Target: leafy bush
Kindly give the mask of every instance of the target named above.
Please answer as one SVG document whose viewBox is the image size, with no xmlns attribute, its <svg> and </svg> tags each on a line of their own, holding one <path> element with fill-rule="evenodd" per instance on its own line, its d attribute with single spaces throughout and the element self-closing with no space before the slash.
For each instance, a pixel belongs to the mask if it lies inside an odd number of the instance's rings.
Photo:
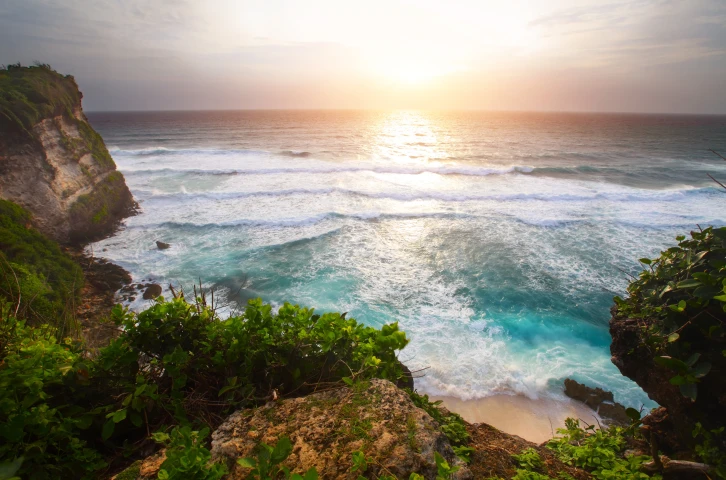
<svg viewBox="0 0 726 480">
<path fill-rule="evenodd" d="M 544 467 L 544 463 L 539 454 L 535 449 L 531 448 L 526 448 L 522 453 L 513 455 L 511 456 L 514 460 L 520 467 L 524 469 L 533 471 L 540 470 Z"/>
<path fill-rule="evenodd" d="M 56 72 L 48 65 L 43 64 L 30 67 L 23 67 L 18 64 L 0 70 L 0 131 L 16 133 L 32 137 L 32 127 L 42 119 L 63 114 L 71 118 L 73 107 L 80 105 L 81 97 L 77 85 L 72 76 L 64 76 Z"/>
<path fill-rule="evenodd" d="M 205 428 L 200 431 L 192 431 L 189 426 L 175 427 L 170 435 L 163 432 L 158 432 L 153 435 L 154 440 L 165 446 L 166 460 L 161 464 L 158 474 L 159 480 L 220 480 L 227 472 L 226 466 L 219 463 L 211 463 L 211 453 L 204 445 L 203 441 L 209 433 L 209 429 Z"/>
<path fill-rule="evenodd" d="M 0 327 L 0 343 L 4 346 L 0 364 L 0 434 L 3 440 L 0 444 L 0 464 L 23 460 L 17 475 L 23 478 L 40 479 L 73 478 L 91 478 L 93 472 L 106 465 L 99 454 L 83 437 L 83 431 L 90 426 L 92 419 L 87 410 L 70 400 L 73 396 L 73 385 L 88 374 L 80 351 L 69 341 L 58 343 L 51 328 L 30 328 L 23 322 L 9 316 L 7 307 L 2 313 L 2 323 Z"/>
<path fill-rule="evenodd" d="M 175 445 L 187 445 L 191 452 L 170 453 L 166 471 L 170 478 L 183 473 L 189 477 L 198 470 L 192 463 L 205 465 L 208 458 L 202 445 L 203 433 L 194 434 L 187 426 L 214 427 L 228 414 L 239 407 L 259 405 L 274 391 L 283 396 L 302 395 L 314 389 L 317 382 L 335 384 L 354 370 L 356 378 L 384 377 L 394 380 L 401 374 L 395 353 L 409 341 L 394 323 L 375 330 L 337 313 L 315 315 L 314 310 L 286 304 L 276 313 L 259 299 L 251 301 L 243 315 L 222 320 L 203 301 L 190 304 L 180 297 L 167 302 L 162 299 L 139 315 L 117 307 L 112 316 L 124 329 L 122 335 L 90 359 L 70 339 L 59 343 L 47 327 L 32 328 L 12 317 L 6 304 L 0 322 L 0 431 L 5 438 L 0 449 L 0 465 L 23 457 L 21 476 L 33 471 L 36 478 L 86 477 L 106 464 L 101 459 L 123 450 L 125 445 L 141 445 L 150 432 L 174 423 L 186 426 L 163 440 Z"/>
<path fill-rule="evenodd" d="M 683 395 L 695 400 L 698 392 L 697 385 L 712 370 L 722 371 L 726 364 L 726 340 L 724 326 L 726 319 L 726 227 L 718 228 L 709 227 L 701 231 L 691 232 L 689 240 L 682 236 L 677 237 L 679 244 L 666 250 L 656 259 L 642 258 L 641 262 L 648 267 L 628 287 L 629 298 L 615 297 L 617 315 L 643 320 L 644 330 L 643 341 L 652 349 L 654 360 L 657 364 L 674 372 L 670 383 L 678 385 Z"/>
<path fill-rule="evenodd" d="M 626 446 L 624 431 L 621 427 L 612 426 L 607 429 L 596 429 L 592 426 L 585 429 L 581 428 L 578 420 L 566 419 L 566 428 L 557 430 L 559 436 L 547 442 L 547 447 L 555 452 L 559 459 L 564 462 L 590 471 L 594 478 L 602 480 L 626 480 L 661 479 L 660 475 L 650 476 L 640 471 L 640 465 L 652 459 L 647 456 L 622 456 Z"/>
<path fill-rule="evenodd" d="M 0 199 L 0 298 L 13 305 L 13 311 L 17 311 L 17 316 L 33 324 L 47 323 L 57 325 L 61 331 L 60 337 L 67 333 L 75 302 L 83 285 L 83 275 L 79 266 L 53 242 L 29 226 L 31 216 L 26 210 L 11 202 Z"/>
<path fill-rule="evenodd" d="M 279 478 L 294 480 L 318 480 L 318 475 L 315 468 L 311 468 L 302 476 L 295 473 L 291 473 L 287 467 L 280 465 L 289 456 L 292 451 L 292 445 L 288 437 L 281 437 L 273 448 L 265 443 L 260 443 L 257 456 L 256 458 L 243 458 L 236 461 L 240 466 L 251 469 L 249 478 L 256 480 L 273 480 Z"/>
<path fill-rule="evenodd" d="M 218 318 L 212 309 L 200 303 L 190 304 L 180 297 L 167 302 L 162 300 L 139 315 L 116 307 L 113 317 L 124 329 L 124 334 L 101 352 L 95 364 L 98 376 L 115 380 L 106 384 L 106 389 L 123 398 L 111 420 L 129 428 L 140 427 L 138 416 L 144 411 L 152 425 L 173 422 L 198 422 L 212 426 L 234 409 L 256 404 L 275 391 L 282 395 L 302 395 L 311 391 L 317 384 L 338 382 L 352 371 L 360 378 L 382 377 L 394 380 L 402 374 L 395 353 L 409 342 L 394 322 L 378 330 L 336 313 L 316 315 L 312 309 L 286 304 L 276 313 L 259 299 L 250 301 L 243 315 L 222 320 Z M 107 421 L 110 433 L 116 428 Z M 137 366 L 142 363 L 147 364 L 143 370 Z"/>
</svg>

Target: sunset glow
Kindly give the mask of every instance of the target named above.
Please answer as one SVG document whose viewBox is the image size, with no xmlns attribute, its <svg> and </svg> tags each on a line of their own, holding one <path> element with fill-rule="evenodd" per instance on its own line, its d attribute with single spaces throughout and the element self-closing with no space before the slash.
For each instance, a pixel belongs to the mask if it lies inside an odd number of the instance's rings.
<svg viewBox="0 0 726 480">
<path fill-rule="evenodd" d="M 49 56 L 60 71 L 72 71 L 83 85 L 89 109 L 156 109 L 317 108 L 539 110 L 571 111 L 726 112 L 721 80 L 726 76 L 726 3 L 720 0 L 668 2 L 573 0 L 459 1 L 455 2 L 395 0 L 358 3 L 317 0 L 311 2 L 230 0 L 168 2 L 69 0 L 48 10 L 43 0 L 5 3 L 0 9 L 0 29 L 7 40 L 0 43 L 0 59 L 29 63 Z"/>
</svg>

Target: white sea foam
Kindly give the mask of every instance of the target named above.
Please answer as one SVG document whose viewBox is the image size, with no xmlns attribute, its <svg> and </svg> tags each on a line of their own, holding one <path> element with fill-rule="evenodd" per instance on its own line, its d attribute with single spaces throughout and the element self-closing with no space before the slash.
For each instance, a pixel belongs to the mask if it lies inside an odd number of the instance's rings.
<svg viewBox="0 0 726 480">
<path fill-rule="evenodd" d="M 416 175 L 427 173 L 442 175 L 461 175 L 474 176 L 505 175 L 511 173 L 526 173 L 532 171 L 532 167 L 524 166 L 513 166 L 504 168 L 486 167 L 474 167 L 450 165 L 434 166 L 384 166 L 368 165 L 354 166 L 339 165 L 335 166 L 307 168 L 303 167 L 291 168 L 267 168 L 263 169 L 255 168 L 207 169 L 183 168 L 158 168 L 154 169 L 142 168 L 124 168 L 123 173 L 137 175 L 163 174 L 227 175 L 265 175 L 310 173 L 315 174 L 326 174 L 350 172 L 368 172 L 384 174 L 393 174 Z"/>
</svg>

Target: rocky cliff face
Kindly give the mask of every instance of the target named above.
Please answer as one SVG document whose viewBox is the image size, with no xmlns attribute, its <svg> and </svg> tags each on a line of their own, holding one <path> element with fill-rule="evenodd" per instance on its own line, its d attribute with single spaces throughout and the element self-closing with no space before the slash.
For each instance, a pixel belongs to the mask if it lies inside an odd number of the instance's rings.
<svg viewBox="0 0 726 480">
<path fill-rule="evenodd" d="M 704 378 L 699 385 L 699 395 L 696 402 L 682 395 L 677 386 L 671 383 L 674 372 L 655 364 L 651 348 L 643 334 L 646 325 L 645 321 L 618 316 L 614 308 L 610 324 L 610 332 L 612 337 L 611 352 L 611 360 L 619 369 L 621 373 L 636 382 L 648 395 L 662 407 L 644 419 L 644 424 L 650 427 L 660 437 L 660 447 L 669 454 L 684 450 L 692 449 L 695 442 L 692 432 L 695 424 L 699 422 L 710 428 L 717 428 L 722 421 L 723 411 L 726 406 L 723 381 L 721 375 L 711 375 Z"/>
<path fill-rule="evenodd" d="M 428 413 L 414 405 L 409 395 L 387 380 L 374 379 L 351 387 L 340 387 L 302 397 L 273 401 L 259 408 L 240 410 L 228 417 L 212 434 L 211 451 L 212 460 L 224 463 L 230 470 L 225 480 L 249 479 L 250 470 L 238 464 L 236 459 L 256 456 L 261 442 L 273 446 L 284 436 L 292 442 L 292 451 L 282 464 L 294 472 L 304 472 L 314 467 L 321 479 L 365 479 L 392 478 L 407 479 L 415 471 L 427 480 L 438 479 L 434 454 L 439 454 L 458 469 L 451 479 L 513 478 L 518 467 L 512 455 L 533 448 L 544 460 L 543 472 L 550 478 L 570 478 L 581 480 L 592 478 L 584 471 L 567 465 L 558 460 L 551 450 L 505 433 L 485 424 L 465 425 L 471 438 L 471 460 L 468 465 L 455 456 L 451 444 L 438 423 Z M 157 477 L 160 467 L 166 458 L 165 450 L 134 464 L 116 476 L 115 480 L 149 480 Z M 368 460 L 364 472 L 353 468 L 353 452 L 362 452 Z"/>
<path fill-rule="evenodd" d="M 81 95 L 72 77 L 62 76 L 47 67 L 14 68 L 0 72 L 0 197 L 14 202 L 28 209 L 33 214 L 35 227 L 60 243 L 83 243 L 109 234 L 120 220 L 133 212 L 135 204 L 121 173 L 116 170 L 116 166 L 99 134 L 93 130 L 82 111 Z"/>
</svg>

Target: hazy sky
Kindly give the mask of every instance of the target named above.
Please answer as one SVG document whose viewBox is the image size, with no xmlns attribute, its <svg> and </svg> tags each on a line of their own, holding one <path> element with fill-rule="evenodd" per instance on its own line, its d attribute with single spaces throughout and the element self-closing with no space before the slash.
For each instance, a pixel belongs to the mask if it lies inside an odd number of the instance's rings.
<svg viewBox="0 0 726 480">
<path fill-rule="evenodd" d="M 84 107 L 88 110 L 197 109 L 238 108 L 385 108 L 614 111 L 726 113 L 726 0 L 477 0 L 463 1 L 403 0 L 367 1 L 218 0 L 3 0 L 0 4 L 0 63 L 41 61 L 75 76 L 84 94 Z"/>
</svg>

